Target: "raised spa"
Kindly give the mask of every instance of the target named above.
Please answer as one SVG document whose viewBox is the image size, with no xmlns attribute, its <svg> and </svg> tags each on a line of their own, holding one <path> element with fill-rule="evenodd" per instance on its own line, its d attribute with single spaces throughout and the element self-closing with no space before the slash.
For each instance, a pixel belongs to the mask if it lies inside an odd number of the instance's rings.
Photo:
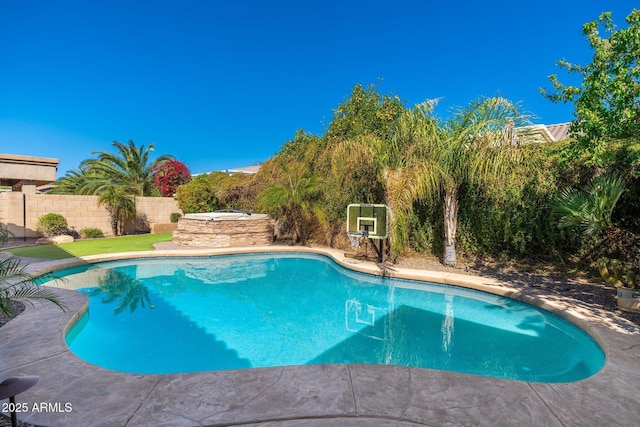
<svg viewBox="0 0 640 427">
<path fill-rule="evenodd" d="M 267 245 L 272 243 L 274 238 L 274 222 L 269 215 L 242 211 L 233 210 L 229 211 L 221 211 L 187 214 L 179 220 L 177 228 L 173 233 L 173 242 L 179 245 L 194 247 L 209 247 L 220 248 L 257 245 Z"/>
<path fill-rule="evenodd" d="M 68 347 L 82 359 L 108 369 L 134 373 L 159 374 L 325 363 L 384 364 L 436 369 L 533 382 L 564 382 L 581 380 L 594 374 L 604 365 L 604 353 L 591 337 L 575 326 L 543 310 L 505 298 L 452 286 L 386 278 L 353 272 L 320 255 L 296 254 L 248 254 L 199 258 L 173 258 L 119 261 L 98 264 L 63 271 L 67 285 L 87 294 L 90 300 L 88 311 L 66 335 Z"/>
</svg>

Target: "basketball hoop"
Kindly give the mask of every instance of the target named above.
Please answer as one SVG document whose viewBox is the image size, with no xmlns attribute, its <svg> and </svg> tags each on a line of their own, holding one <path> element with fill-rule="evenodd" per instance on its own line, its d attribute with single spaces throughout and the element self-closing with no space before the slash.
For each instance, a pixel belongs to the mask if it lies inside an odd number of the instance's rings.
<svg viewBox="0 0 640 427">
<path fill-rule="evenodd" d="M 348 204 L 347 211 L 346 232 L 353 249 L 359 249 L 363 240 L 366 239 L 375 250 L 378 256 L 378 262 L 382 262 L 384 251 L 383 245 L 389 234 L 389 207 L 383 204 L 370 204 Z M 367 243 L 367 250 L 369 246 Z"/>
<path fill-rule="evenodd" d="M 361 242 L 364 238 L 364 234 L 352 233 L 347 233 L 347 235 L 351 244 L 352 249 L 359 249 L 360 247 Z"/>
</svg>

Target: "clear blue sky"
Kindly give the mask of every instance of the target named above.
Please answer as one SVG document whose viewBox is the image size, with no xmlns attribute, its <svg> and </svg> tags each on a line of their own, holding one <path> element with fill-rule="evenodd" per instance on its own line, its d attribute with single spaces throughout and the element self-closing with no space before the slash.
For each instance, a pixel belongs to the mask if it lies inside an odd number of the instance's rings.
<svg viewBox="0 0 640 427">
<path fill-rule="evenodd" d="M 572 82 L 554 65 L 561 57 L 580 64 L 589 64 L 592 54 L 581 32 L 582 25 L 609 10 L 620 27 L 637 1 L 554 0 L 506 1 L 352 1 L 344 0 L 130 1 L 58 1 L 0 0 L 0 152 L 5 153 L 60 158 L 59 177 L 99 150 L 112 151 L 111 142 L 133 140 L 138 144 L 155 143 L 155 154 L 173 154 L 195 173 L 257 164 L 271 157 L 299 128 L 321 136 L 335 109 L 350 93 L 355 84 L 376 84 L 379 92 L 397 94 L 409 107 L 424 100 L 443 97 L 437 112 L 444 117 L 453 105 L 465 105 L 476 97 L 498 95 L 520 102 L 528 112 L 536 115 L 535 123 L 558 123 L 572 120 L 572 107 L 554 104 L 539 95 L 539 86 L 548 87 L 547 75 L 558 72 L 562 82 Z"/>
</svg>

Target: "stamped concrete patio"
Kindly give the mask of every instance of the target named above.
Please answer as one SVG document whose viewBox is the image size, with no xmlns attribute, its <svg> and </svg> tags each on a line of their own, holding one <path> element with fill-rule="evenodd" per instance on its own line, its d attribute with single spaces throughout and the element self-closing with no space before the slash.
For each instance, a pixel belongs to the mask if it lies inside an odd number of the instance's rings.
<svg viewBox="0 0 640 427">
<path fill-rule="evenodd" d="M 598 312 L 579 302 L 544 295 L 540 289 L 518 290 L 504 283 L 481 277 L 397 269 L 384 272 L 393 276 L 460 285 L 503 295 L 545 308 L 576 323 L 596 338 L 606 352 L 607 362 L 599 373 L 583 381 L 557 384 L 529 383 L 415 368 L 363 365 L 314 365 L 168 375 L 136 375 L 110 371 L 88 364 L 71 353 L 63 341 L 65 332 L 88 306 L 86 296 L 72 290 L 56 289 L 70 310 L 64 313 L 52 305 L 38 305 L 31 307 L 0 329 L 0 378 L 23 374 L 40 376 L 40 381 L 33 388 L 19 395 L 16 401 L 26 403 L 30 411 L 18 414 L 20 420 L 47 426 L 419 426 L 638 426 L 640 410 L 640 332 L 636 326 L 605 312 Z M 204 255 L 245 252 L 243 248 L 232 250 L 159 251 L 90 257 L 81 260 L 49 261 L 30 264 L 32 272 L 41 272 L 82 263 L 129 257 Z M 373 263 L 351 263 L 338 251 L 326 249 L 270 247 L 250 248 L 254 251 L 307 251 L 328 255 L 342 266 L 380 275 L 381 269 Z"/>
</svg>

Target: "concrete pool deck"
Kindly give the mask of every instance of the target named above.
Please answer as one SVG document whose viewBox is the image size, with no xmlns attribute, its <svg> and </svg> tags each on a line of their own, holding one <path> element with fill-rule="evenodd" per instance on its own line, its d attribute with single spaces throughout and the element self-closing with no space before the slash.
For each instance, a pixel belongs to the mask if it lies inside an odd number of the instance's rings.
<svg viewBox="0 0 640 427">
<path fill-rule="evenodd" d="M 47 426 L 409 426 L 477 425 L 496 426 L 636 426 L 640 416 L 640 329 L 611 313 L 597 311 L 582 303 L 545 294 L 540 288 L 518 289 L 486 277 L 388 268 L 384 273 L 393 276 L 460 285 L 503 295 L 544 308 L 569 319 L 594 336 L 606 352 L 607 363 L 596 375 L 578 382 L 549 384 L 512 381 L 428 369 L 367 365 L 312 365 L 167 375 L 135 375 L 106 370 L 83 361 L 69 351 L 64 341 L 64 332 L 87 308 L 87 296 L 71 290 L 54 288 L 70 309 L 64 313 L 51 304 L 28 306 L 25 311 L 0 329 L 0 379 L 23 374 L 40 376 L 40 382 L 17 397 L 17 403 L 26 403 L 28 411 L 17 414 L 20 420 Z M 317 253 L 329 256 L 340 264 L 360 271 L 382 274 L 377 264 L 345 259 L 342 251 L 320 248 L 266 246 L 228 249 L 167 250 L 105 255 L 58 261 L 46 261 L 29 264 L 30 271 L 37 273 L 89 262 L 126 258 L 211 255 L 227 253 L 288 251 Z"/>
</svg>

